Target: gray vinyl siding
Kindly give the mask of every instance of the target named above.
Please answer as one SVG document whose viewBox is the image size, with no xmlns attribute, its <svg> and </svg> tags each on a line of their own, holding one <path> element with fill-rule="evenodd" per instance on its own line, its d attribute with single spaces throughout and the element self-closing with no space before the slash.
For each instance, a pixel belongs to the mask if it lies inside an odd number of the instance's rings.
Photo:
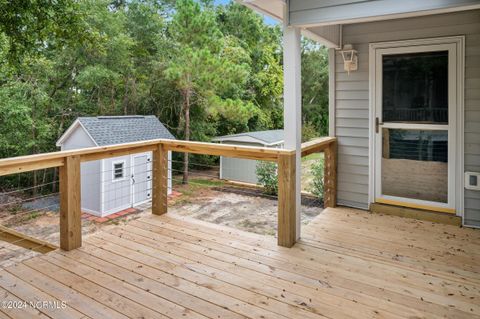
<svg viewBox="0 0 480 319">
<path fill-rule="evenodd" d="M 431 10 L 439 10 L 478 4 L 478 0 L 444 0 L 440 1 L 436 0 L 370 0 L 290 0 L 289 5 L 289 20 L 291 25 L 326 24 L 336 21 L 342 21 L 358 19 L 359 20 L 369 17 L 379 17 L 391 15 L 405 14 Z"/>
<path fill-rule="evenodd" d="M 343 62 L 338 53 L 336 57 L 335 74 L 335 129 L 339 144 L 338 185 L 338 198 L 339 204 L 364 208 L 368 208 L 369 162 L 368 149 L 369 119 L 369 43 L 377 42 L 465 35 L 465 124 L 465 157 L 464 162 L 466 171 L 480 171 L 480 10 L 469 11 L 404 19 L 343 25 L 343 43 L 351 43 L 359 53 L 359 69 L 349 75 L 343 70 Z M 465 224 L 480 226 L 480 192 L 465 190 Z M 311 3 L 315 3 L 320 1 L 305 1 Z"/>
<path fill-rule="evenodd" d="M 100 173 L 101 161 L 93 161 L 89 162 L 85 162 L 81 164 L 81 208 L 93 212 L 100 213 L 101 208 L 100 201 L 101 203 L 100 188 Z M 69 150 L 78 149 L 96 146 L 91 139 L 86 133 L 83 128 L 78 126 L 71 134 L 62 146 L 62 150 Z"/>
</svg>

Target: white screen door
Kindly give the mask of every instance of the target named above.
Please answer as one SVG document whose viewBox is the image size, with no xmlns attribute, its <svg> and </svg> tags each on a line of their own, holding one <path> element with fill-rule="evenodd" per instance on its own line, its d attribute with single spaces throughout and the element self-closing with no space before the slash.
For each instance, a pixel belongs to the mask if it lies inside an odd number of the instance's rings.
<svg viewBox="0 0 480 319">
<path fill-rule="evenodd" d="M 375 201 L 416 207 L 435 208 L 454 213 L 455 205 L 455 150 L 457 85 L 456 58 L 456 44 L 434 44 L 375 49 Z"/>
</svg>

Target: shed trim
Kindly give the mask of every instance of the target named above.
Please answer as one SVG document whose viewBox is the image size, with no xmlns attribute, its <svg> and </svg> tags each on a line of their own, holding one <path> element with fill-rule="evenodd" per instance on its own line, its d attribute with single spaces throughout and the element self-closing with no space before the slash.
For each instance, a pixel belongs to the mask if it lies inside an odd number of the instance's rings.
<svg viewBox="0 0 480 319">
<path fill-rule="evenodd" d="M 57 147 L 61 147 L 64 143 L 70 136 L 75 130 L 75 129 L 80 126 L 90 139 L 95 145 L 95 146 L 99 146 L 98 144 L 81 122 L 78 117 L 62 135 L 57 141 L 56 144 Z"/>
<path fill-rule="evenodd" d="M 282 134 L 281 130 L 271 130 L 269 131 L 262 131 L 248 132 L 235 134 L 216 137 L 212 139 L 213 142 L 217 142 L 224 143 L 228 144 L 228 142 L 245 143 L 253 143 L 260 144 L 264 146 L 273 146 L 285 143 L 284 142 L 284 131 Z M 282 138 L 276 137 L 278 138 L 267 138 L 267 140 L 254 136 L 254 134 L 263 133 L 267 133 L 265 132 L 271 133 L 275 132 L 276 134 L 281 133 Z"/>
</svg>

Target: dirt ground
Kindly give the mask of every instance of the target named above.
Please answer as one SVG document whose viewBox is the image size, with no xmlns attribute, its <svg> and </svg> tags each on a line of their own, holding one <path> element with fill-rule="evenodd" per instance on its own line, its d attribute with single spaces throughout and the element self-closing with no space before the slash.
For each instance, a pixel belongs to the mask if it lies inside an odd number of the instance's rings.
<svg viewBox="0 0 480 319">
<path fill-rule="evenodd" d="M 184 195 L 178 199 L 178 202 L 171 203 L 170 211 L 180 215 L 189 216 L 204 221 L 227 226 L 255 233 L 274 236 L 276 234 L 278 202 L 276 198 L 263 195 L 260 190 L 250 189 L 237 189 L 236 187 L 222 186 L 197 189 L 193 195 Z M 321 203 L 316 200 L 305 197 L 302 200 L 302 224 L 307 224 L 323 210 Z M 182 188 L 191 188 L 191 186 L 181 186 L 178 190 L 182 193 Z"/>
</svg>

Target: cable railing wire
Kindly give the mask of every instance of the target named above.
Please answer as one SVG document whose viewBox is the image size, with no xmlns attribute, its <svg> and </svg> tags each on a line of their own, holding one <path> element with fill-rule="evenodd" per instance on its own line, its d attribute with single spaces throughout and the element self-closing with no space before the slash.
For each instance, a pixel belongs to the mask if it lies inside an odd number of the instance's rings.
<svg viewBox="0 0 480 319">
<path fill-rule="evenodd" d="M 102 201 L 105 207 L 118 206 L 114 204 L 125 202 L 132 203 L 132 199 L 138 197 L 139 200 L 145 199 L 147 201 L 151 200 L 153 190 L 152 185 L 153 175 L 158 171 L 154 167 L 154 160 L 138 164 L 131 164 L 127 166 L 128 160 L 122 168 L 124 179 L 118 183 L 112 183 L 112 178 L 87 179 L 95 175 L 99 177 L 115 173 L 118 169 L 111 166 L 95 172 L 90 172 L 82 165 L 81 179 L 83 177 L 82 187 L 89 187 L 100 184 L 100 191 L 102 196 L 107 197 Z M 231 192 L 242 195 L 266 198 L 272 200 L 278 200 L 278 196 L 264 193 L 260 187 L 251 187 L 234 185 L 219 178 L 220 165 L 190 161 L 188 174 L 195 180 L 190 180 L 189 184 L 196 186 L 208 187 L 220 192 Z M 28 187 L 7 190 L 4 192 L 0 192 L 0 196 L 13 196 L 15 200 L 0 203 L 0 208 L 39 201 L 39 205 L 41 200 L 61 196 L 61 192 L 52 192 L 26 198 L 18 198 L 36 189 L 42 189 L 54 185 L 59 186 L 58 176 L 56 180 Z M 27 247 L 21 247 L 22 242 L 27 242 L 27 237 L 0 244 L 0 250 L 10 251 L 13 255 L 24 250 L 37 251 L 48 243 Z M 23 214 L 26 222 L 28 215 L 35 213 L 39 214 L 51 212 L 58 213 L 60 204 L 58 199 L 55 203 L 31 208 L 23 206 L 14 213 Z M 184 164 L 179 160 L 171 159 L 167 162 L 173 166 L 166 169 L 173 175 L 167 179 L 176 187 L 184 181 L 180 178 L 184 171 L 175 164 Z M 222 167 L 222 170 L 239 171 L 235 168 Z M 138 186 L 138 190 L 132 189 L 132 185 Z M 0 234 L 9 233 L 1 230 Z M 137 180 L 132 184 L 132 178 Z M 213 180 L 219 183 L 209 183 Z M 19 223 L 23 223 L 22 219 Z"/>
<path fill-rule="evenodd" d="M 4 192 L 0 192 L 0 195 L 3 196 L 7 196 L 15 193 L 24 192 L 30 190 L 32 190 L 38 188 L 42 188 L 46 186 L 57 184 L 60 182 L 58 180 L 50 182 L 39 184 L 34 186 L 22 188 L 22 189 L 9 190 Z"/>
<path fill-rule="evenodd" d="M 30 202 L 45 198 L 47 198 L 59 195 L 61 193 L 57 192 L 56 193 L 52 193 L 48 194 L 25 199 L 15 200 L 13 201 L 0 204 L 0 207 L 4 207 L 9 206 L 16 204 Z"/>
</svg>

